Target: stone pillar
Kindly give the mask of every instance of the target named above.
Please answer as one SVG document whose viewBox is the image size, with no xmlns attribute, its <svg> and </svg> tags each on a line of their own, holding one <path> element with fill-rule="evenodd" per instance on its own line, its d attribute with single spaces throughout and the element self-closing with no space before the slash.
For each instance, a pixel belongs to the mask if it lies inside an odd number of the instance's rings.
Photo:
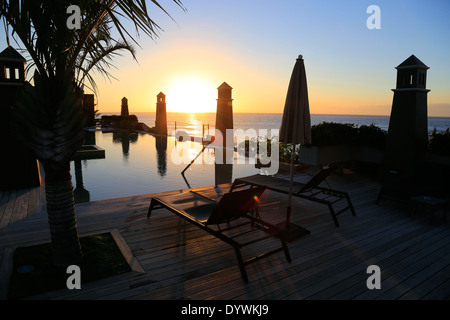
<svg viewBox="0 0 450 320">
<path fill-rule="evenodd" d="M 216 187 L 223 184 L 228 184 L 232 183 L 233 165 L 234 164 L 230 164 L 222 163 L 224 164 L 215 163 L 215 185 Z"/>
<path fill-rule="evenodd" d="M 156 117 L 155 123 L 156 133 L 159 135 L 166 135 L 166 137 L 168 133 L 167 130 L 167 125 L 166 104 L 166 99 L 165 101 L 166 96 L 161 92 L 157 95 Z"/>
<path fill-rule="evenodd" d="M 128 117 L 129 115 L 128 105 L 128 101 L 126 97 L 122 98 L 121 112 L 121 116 L 124 117 Z"/>
<path fill-rule="evenodd" d="M 227 141 L 226 137 L 227 129 L 232 130 L 234 129 L 233 124 L 232 91 L 232 87 L 225 82 L 220 86 L 218 88 L 217 111 L 216 112 L 216 130 L 218 130 L 222 133 L 223 141 L 222 147 L 223 145 L 224 149 L 227 145 Z M 234 141 L 230 141 L 230 146 L 234 146 Z"/>
<path fill-rule="evenodd" d="M 19 92 L 25 81 L 25 65 L 26 61 L 13 47 L 8 47 L 0 53 L 0 134 L 2 138 L 2 155 L 0 158 L 0 166 L 1 170 L 0 189 L 18 189 L 39 186 L 41 181 L 38 161 L 24 145 L 14 136 L 11 121 L 11 108 L 15 102 Z"/>
<path fill-rule="evenodd" d="M 86 126 L 95 126 L 95 111 L 94 94 L 84 94 L 83 97 L 83 109 L 85 114 L 86 120 Z"/>
</svg>

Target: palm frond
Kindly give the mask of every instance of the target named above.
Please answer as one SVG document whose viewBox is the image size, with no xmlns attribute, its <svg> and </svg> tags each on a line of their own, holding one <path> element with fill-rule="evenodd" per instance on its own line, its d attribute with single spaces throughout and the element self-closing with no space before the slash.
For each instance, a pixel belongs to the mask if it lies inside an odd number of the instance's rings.
<svg viewBox="0 0 450 320">
<path fill-rule="evenodd" d="M 135 32 L 138 36 L 141 31 L 151 38 L 157 37 L 162 28 L 150 17 L 146 0 L 57 0 L 0 0 L 0 17 L 6 26 L 12 30 L 12 36 L 19 38 L 31 58 L 32 62 L 29 66 L 35 66 L 41 75 L 45 74 L 50 78 L 56 77 L 57 73 L 69 70 L 80 72 L 82 69 L 92 71 L 93 68 L 81 68 L 79 56 L 91 51 L 96 52 L 94 56 L 111 57 L 103 53 L 114 47 L 118 50 L 126 50 L 137 60 L 131 44 L 140 45 L 124 24 L 125 20 L 130 21 L 135 27 Z M 82 28 L 78 30 L 69 30 L 66 26 L 67 15 L 63 14 L 69 5 L 76 5 L 81 9 L 82 21 Z M 150 2 L 170 17 L 159 1 L 153 0 Z M 171 0 L 185 12 L 182 2 L 178 0 Z M 116 40 L 110 31 L 111 27 L 115 29 L 119 35 Z M 109 40 L 109 45 L 101 45 L 102 40 Z M 100 68 L 96 70 L 103 74 L 104 68 Z M 5 34 L 9 43 L 9 32 Z M 111 43 L 119 43 L 123 45 L 111 45 Z"/>
<path fill-rule="evenodd" d="M 12 111 L 13 122 L 13 129 L 15 133 L 33 152 L 39 160 L 56 162 L 61 161 L 68 161 L 83 142 L 84 136 L 84 116 L 82 107 L 81 96 L 76 93 L 72 80 L 72 76 L 67 73 L 59 83 L 53 83 L 40 74 L 36 71 L 34 78 L 34 87 L 27 83 L 24 87 Z"/>
<path fill-rule="evenodd" d="M 113 66 L 113 59 L 122 52 L 129 52 L 136 61 L 135 51 L 133 45 L 140 45 L 124 24 L 126 20 L 134 25 L 136 34 L 143 33 L 151 38 L 156 37 L 161 29 L 150 16 L 146 0 L 0 0 L 0 18 L 4 23 L 8 44 L 10 33 L 16 42 L 20 40 L 32 61 L 26 68 L 36 68 L 33 78 L 34 86 L 26 85 L 13 111 L 17 133 L 21 135 L 25 143 L 41 160 L 60 161 L 67 161 L 76 150 L 83 136 L 83 115 L 79 90 L 87 81 L 96 92 L 97 88 L 92 73 L 96 72 L 110 79 L 114 78 L 109 71 Z M 66 24 L 68 16 L 64 14 L 70 5 L 77 5 L 80 9 L 82 18 L 81 29 L 70 30 Z M 161 0 L 152 0 L 152 4 L 170 16 L 161 4 Z M 171 0 L 183 10 L 185 10 L 180 0 Z"/>
</svg>

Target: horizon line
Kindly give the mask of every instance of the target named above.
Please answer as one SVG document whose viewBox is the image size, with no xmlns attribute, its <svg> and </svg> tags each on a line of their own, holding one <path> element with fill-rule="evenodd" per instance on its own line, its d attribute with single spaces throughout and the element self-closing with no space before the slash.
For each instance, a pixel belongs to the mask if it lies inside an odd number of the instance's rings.
<svg viewBox="0 0 450 320">
<path fill-rule="evenodd" d="M 390 114 L 345 114 L 315 113 L 311 113 L 311 116 L 360 116 L 383 117 L 390 117 Z M 284 114 L 282 112 L 276 113 L 272 113 L 250 112 L 233 112 L 233 114 L 248 114 L 271 115 L 280 115 Z M 216 114 L 216 112 L 177 112 L 167 111 L 167 113 L 178 114 Z M 450 118 L 450 116 L 444 116 L 428 115 L 428 117 L 443 118 Z M 120 112 L 106 111 L 102 112 L 99 110 L 100 114 L 105 113 L 120 114 Z M 137 113 L 156 113 L 156 111 L 137 111 L 139 112 L 134 112 Z M 134 114 L 131 111 L 130 114 Z"/>
</svg>

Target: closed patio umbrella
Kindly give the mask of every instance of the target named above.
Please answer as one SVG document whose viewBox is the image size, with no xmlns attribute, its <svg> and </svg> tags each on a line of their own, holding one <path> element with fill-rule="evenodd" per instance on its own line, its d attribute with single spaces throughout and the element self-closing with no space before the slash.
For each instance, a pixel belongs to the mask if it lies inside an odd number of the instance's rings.
<svg viewBox="0 0 450 320">
<path fill-rule="evenodd" d="M 279 136 L 279 142 L 288 143 L 292 144 L 292 152 L 290 174 L 290 182 L 289 197 L 287 211 L 287 226 L 289 226 L 291 214 L 292 191 L 294 167 L 296 144 L 311 144 L 311 124 L 306 74 L 303 57 L 300 55 L 297 59 L 292 73 L 287 93 L 281 126 Z"/>
</svg>

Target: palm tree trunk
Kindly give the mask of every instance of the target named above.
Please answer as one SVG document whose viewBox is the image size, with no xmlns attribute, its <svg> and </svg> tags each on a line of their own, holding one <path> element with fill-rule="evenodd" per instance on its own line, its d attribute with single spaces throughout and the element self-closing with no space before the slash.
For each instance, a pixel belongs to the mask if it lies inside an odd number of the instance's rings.
<svg viewBox="0 0 450 320">
<path fill-rule="evenodd" d="M 45 173 L 45 184 L 48 218 L 50 229 L 53 253 L 53 263 L 59 267 L 66 267 L 70 265 L 76 265 L 80 263 L 82 258 L 82 253 L 78 234 L 75 209 L 73 186 L 70 171 L 70 162 L 59 163 L 48 161 L 43 162 Z"/>
</svg>

